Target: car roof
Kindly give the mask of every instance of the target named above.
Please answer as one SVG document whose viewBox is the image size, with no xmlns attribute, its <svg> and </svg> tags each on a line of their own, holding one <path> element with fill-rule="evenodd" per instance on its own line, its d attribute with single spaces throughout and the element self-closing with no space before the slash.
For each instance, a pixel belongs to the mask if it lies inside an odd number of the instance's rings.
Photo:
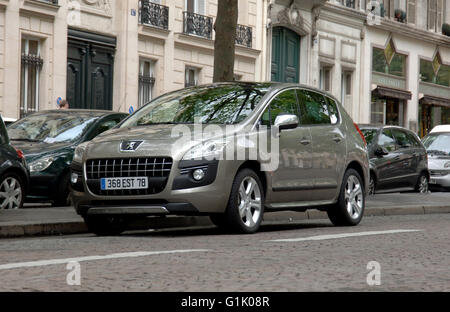
<svg viewBox="0 0 450 312">
<path fill-rule="evenodd" d="M 439 125 L 435 127 L 434 127 L 430 133 L 435 133 L 450 132 L 450 125 Z"/>
<path fill-rule="evenodd" d="M 400 126 L 390 125 L 381 125 L 365 124 L 361 124 L 357 126 L 359 126 L 361 130 L 366 129 L 371 129 L 375 130 L 388 128 L 393 129 L 398 129 L 403 130 L 410 131 L 410 130 Z"/>
<path fill-rule="evenodd" d="M 43 110 L 32 114 L 32 115 L 36 115 L 57 114 L 61 114 L 59 115 L 67 114 L 83 116 L 85 116 L 100 117 L 109 115 L 118 114 L 128 115 L 127 113 L 110 111 L 106 110 L 98 110 L 78 109 L 56 109 L 52 110 Z"/>
</svg>

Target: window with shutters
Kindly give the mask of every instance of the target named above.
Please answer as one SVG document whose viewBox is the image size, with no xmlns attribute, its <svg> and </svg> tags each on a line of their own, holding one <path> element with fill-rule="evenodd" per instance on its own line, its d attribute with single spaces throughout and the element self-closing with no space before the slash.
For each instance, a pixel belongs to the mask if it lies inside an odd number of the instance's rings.
<svg viewBox="0 0 450 312">
<path fill-rule="evenodd" d="M 444 1 L 442 0 L 427 0 L 427 24 L 428 30 L 436 32 L 441 32 L 442 28 L 443 21 Z"/>
</svg>

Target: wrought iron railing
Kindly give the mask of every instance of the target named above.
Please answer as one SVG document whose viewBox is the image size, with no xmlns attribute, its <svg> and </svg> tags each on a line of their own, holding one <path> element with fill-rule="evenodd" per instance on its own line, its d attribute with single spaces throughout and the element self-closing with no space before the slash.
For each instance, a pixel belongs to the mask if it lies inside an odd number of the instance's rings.
<svg viewBox="0 0 450 312">
<path fill-rule="evenodd" d="M 185 11 L 183 14 L 183 31 L 185 34 L 198 36 L 207 38 L 212 40 L 213 19 L 210 17 Z"/>
<path fill-rule="evenodd" d="M 166 6 L 151 2 L 150 0 L 139 0 L 139 23 L 141 24 L 148 25 L 164 29 L 168 29 L 169 19 L 169 8 Z"/>
<path fill-rule="evenodd" d="M 252 46 L 252 28 L 247 26 L 237 24 L 236 35 L 236 44 L 244 46 L 251 48 Z"/>
</svg>

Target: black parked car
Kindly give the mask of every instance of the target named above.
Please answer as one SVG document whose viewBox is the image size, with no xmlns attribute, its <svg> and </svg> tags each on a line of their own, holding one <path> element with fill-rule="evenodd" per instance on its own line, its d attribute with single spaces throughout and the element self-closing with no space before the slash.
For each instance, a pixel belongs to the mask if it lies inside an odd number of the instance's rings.
<svg viewBox="0 0 450 312">
<path fill-rule="evenodd" d="M 17 209 L 22 208 L 28 185 L 29 179 L 29 175 L 24 155 L 20 150 L 17 150 L 9 144 L 9 140 L 5 125 L 2 118 L 0 116 L 0 209 Z"/>
<path fill-rule="evenodd" d="M 370 178 L 369 193 L 372 194 L 383 191 L 399 191 L 408 189 L 412 189 L 418 192 L 427 193 L 429 184 L 429 176 L 427 154 L 426 150 L 417 135 L 411 131 L 400 127 L 392 126 L 361 126 L 361 130 L 365 136 L 368 146 L 368 150 L 370 161 Z"/>
<path fill-rule="evenodd" d="M 34 113 L 8 126 L 8 131 L 12 145 L 23 150 L 30 169 L 30 189 L 26 199 L 30 201 L 52 201 L 55 206 L 63 206 L 68 204 L 69 194 L 70 165 L 76 145 L 92 139 L 101 133 L 114 127 L 124 119 L 129 114 L 106 111 L 82 110 L 52 110 Z"/>
</svg>

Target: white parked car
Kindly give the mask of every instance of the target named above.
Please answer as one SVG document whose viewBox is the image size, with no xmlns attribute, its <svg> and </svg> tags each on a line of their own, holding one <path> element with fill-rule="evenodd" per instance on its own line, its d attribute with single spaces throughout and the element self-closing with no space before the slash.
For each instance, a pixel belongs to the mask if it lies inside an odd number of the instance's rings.
<svg viewBox="0 0 450 312">
<path fill-rule="evenodd" d="M 4 122 L 7 127 L 10 124 L 14 123 L 14 122 L 18 120 L 15 118 L 4 117 L 2 116 Z"/>
<path fill-rule="evenodd" d="M 430 134 L 423 139 L 423 143 L 428 152 L 428 166 L 430 173 L 430 186 L 438 186 L 450 190 L 450 125 L 445 125 L 434 128 Z"/>
</svg>

